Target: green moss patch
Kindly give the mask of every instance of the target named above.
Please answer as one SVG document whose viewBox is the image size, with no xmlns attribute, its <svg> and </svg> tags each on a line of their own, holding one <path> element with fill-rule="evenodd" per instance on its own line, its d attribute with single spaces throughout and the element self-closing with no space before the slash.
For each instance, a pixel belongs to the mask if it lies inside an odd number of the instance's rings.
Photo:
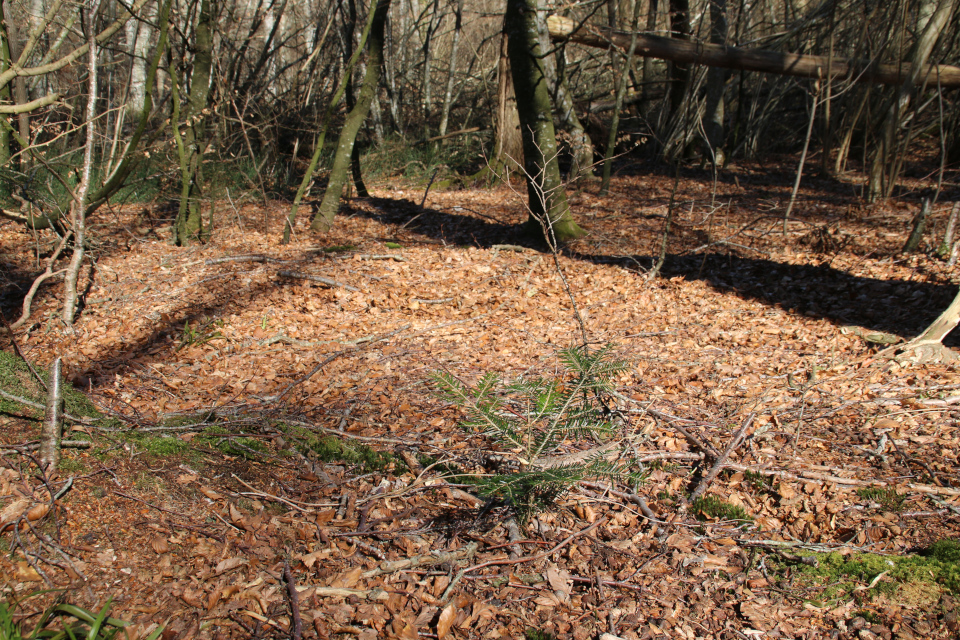
<svg viewBox="0 0 960 640">
<path fill-rule="evenodd" d="M 834 604 L 860 592 L 870 596 L 891 596 L 898 600 L 914 600 L 918 597 L 935 603 L 943 591 L 960 596 L 960 543 L 956 540 L 941 540 L 917 555 L 891 556 L 863 553 L 844 555 L 839 553 L 819 554 L 808 553 L 803 555 L 817 557 L 817 566 L 789 563 L 772 557 L 771 562 L 780 565 L 797 586 L 820 589 L 817 599 L 821 604 Z"/>
<path fill-rule="evenodd" d="M 13 354 L 0 350 L 0 388 L 7 393 L 44 405 L 46 401 L 46 391 L 33 376 L 24 362 Z M 64 384 L 63 389 L 64 406 L 66 413 L 78 417 L 86 417 L 102 419 L 102 415 L 88 398 L 80 391 L 68 384 Z M 0 412 L 42 419 L 43 410 L 4 398 L 0 398 Z M 48 372 L 35 367 L 44 384 L 48 382 Z"/>
<path fill-rule="evenodd" d="M 306 429 L 280 424 L 277 427 L 285 431 L 298 441 L 303 453 L 311 453 L 322 462 L 338 463 L 358 466 L 363 472 L 373 472 L 386 470 L 392 466 L 397 467 L 403 466 L 402 462 L 391 454 L 378 451 L 364 444 L 334 435 L 326 435 L 322 436 Z"/>
</svg>

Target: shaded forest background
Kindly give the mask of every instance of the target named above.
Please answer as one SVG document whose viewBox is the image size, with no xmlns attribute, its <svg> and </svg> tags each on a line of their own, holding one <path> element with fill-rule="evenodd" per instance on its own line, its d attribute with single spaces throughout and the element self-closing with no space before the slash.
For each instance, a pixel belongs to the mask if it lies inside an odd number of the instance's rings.
<svg viewBox="0 0 960 640">
<path fill-rule="evenodd" d="M 0 198 L 5 216 L 34 229 L 53 226 L 61 234 L 81 224 L 72 207 L 94 217 L 105 204 L 164 199 L 177 212 L 171 233 L 180 245 L 205 239 L 202 208 L 215 198 L 293 200 L 290 221 L 296 222 L 297 204 L 321 199 L 328 227 L 343 193 L 365 195 L 364 177 L 397 175 L 442 187 L 501 179 L 524 158 L 514 87 L 524 87 L 532 76 L 512 79 L 507 44 L 511 18 L 503 2 L 393 0 L 380 3 L 383 24 L 378 27 L 370 6 L 355 0 L 308 2 L 214 0 L 62 3 L 35 0 L 5 3 L 0 66 Z M 720 172 L 729 163 L 799 153 L 800 170 L 852 184 L 864 205 L 899 196 L 943 199 L 960 158 L 960 110 L 952 67 L 927 67 L 958 61 L 959 42 L 954 0 L 886 2 L 606 1 L 558 5 L 516 0 L 514 22 L 529 18 L 537 37 L 525 44 L 549 93 L 558 147 L 545 154 L 569 185 L 602 173 L 601 195 L 608 188 L 610 172 L 650 171 L 650 160 L 670 167 L 690 163 Z M 668 40 L 781 54 L 818 56 L 813 79 L 657 59 L 632 32 Z M 336 150 L 350 143 L 353 187 L 336 171 Z M 901 74 L 879 85 L 869 70 L 883 63 Z"/>
</svg>

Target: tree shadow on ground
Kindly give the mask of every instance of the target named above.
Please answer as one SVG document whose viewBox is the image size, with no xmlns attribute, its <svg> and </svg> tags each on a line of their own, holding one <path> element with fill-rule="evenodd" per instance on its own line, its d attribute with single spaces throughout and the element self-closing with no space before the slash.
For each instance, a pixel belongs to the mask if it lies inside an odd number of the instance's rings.
<svg viewBox="0 0 960 640">
<path fill-rule="evenodd" d="M 871 330 L 887 332 L 909 339 L 922 331 L 948 306 L 958 291 L 952 283 L 918 282 L 895 279 L 885 280 L 854 275 L 825 264 L 790 264 L 762 258 L 746 257 L 731 249 L 731 252 L 690 255 L 668 255 L 661 276 L 703 280 L 717 290 L 785 309 L 793 313 L 825 319 L 838 325 L 857 325 Z M 516 244 L 541 251 L 546 250 L 542 242 L 526 233 L 523 226 L 476 212 L 422 208 L 411 201 L 371 198 L 350 211 L 423 238 L 427 242 L 435 241 L 452 245 L 468 245 L 487 248 L 504 243 Z M 569 257 L 599 264 L 617 264 L 638 273 L 653 264 L 654 258 L 648 255 L 613 256 L 572 251 L 564 251 Z M 948 344 L 960 344 L 960 339 L 947 340 Z"/>
</svg>

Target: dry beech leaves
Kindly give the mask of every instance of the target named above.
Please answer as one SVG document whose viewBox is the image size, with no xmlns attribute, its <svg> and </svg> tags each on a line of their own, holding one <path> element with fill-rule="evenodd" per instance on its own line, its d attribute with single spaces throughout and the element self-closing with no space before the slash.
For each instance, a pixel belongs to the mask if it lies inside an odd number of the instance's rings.
<svg viewBox="0 0 960 640">
<path fill-rule="evenodd" d="M 645 464 L 645 482 L 634 488 L 661 519 L 673 518 L 690 486 L 691 454 L 701 451 L 676 424 L 720 452 L 749 412 L 757 412 L 752 428 L 705 496 L 750 515 L 747 523 L 730 520 L 730 512 L 688 512 L 684 526 L 651 528 L 632 501 L 599 491 L 573 491 L 528 523 L 519 540 L 501 526 L 501 512 L 478 521 L 484 503 L 465 488 L 422 484 L 418 452 L 479 472 L 477 451 L 490 443 L 456 427 L 463 415 L 428 392 L 421 381 L 440 368 L 473 382 L 485 373 L 553 375 L 555 350 L 580 340 L 563 280 L 543 253 L 502 248 L 486 215 L 510 225 L 524 222 L 525 213 L 509 190 L 431 191 L 425 211 L 388 189 L 379 203 L 353 202 L 356 214 L 338 219 L 332 232 L 281 245 L 282 208 L 215 204 L 214 240 L 185 251 L 144 236 L 132 251 L 103 249 L 88 305 L 71 335 L 46 320 L 18 339 L 39 365 L 54 353 L 63 357 L 68 375 L 135 428 L 151 426 L 166 415 L 217 409 L 222 417 L 241 404 L 246 416 L 276 409 L 274 397 L 330 357 L 328 364 L 284 398 L 305 422 L 363 438 L 381 451 L 399 447 L 411 470 L 366 471 L 347 463 L 306 461 L 285 434 L 252 420 L 235 431 L 257 441 L 273 458 L 214 446 L 196 430 L 164 432 L 196 450 L 198 458 L 150 457 L 135 447 L 105 461 L 82 452 L 75 458 L 88 468 L 62 503 L 63 540 L 99 601 L 111 596 L 141 638 L 166 621 L 169 638 L 248 638 L 254 632 L 289 637 L 292 621 L 283 562 L 293 569 L 304 626 L 319 638 L 516 638 L 532 627 L 572 640 L 597 637 L 615 623 L 618 637 L 719 637 L 731 627 L 745 634 L 826 635 L 855 612 L 853 600 L 816 608 L 750 562 L 752 540 L 862 547 L 894 555 L 958 533 L 956 522 L 940 514 L 958 505 L 958 495 L 935 491 L 957 483 L 960 375 L 944 366 L 904 369 L 871 364 L 875 350 L 840 324 L 912 333 L 923 327 L 916 306 L 943 309 L 955 293 L 949 269 L 923 254 L 888 260 L 904 241 L 888 227 L 850 217 L 849 189 L 806 193 L 825 208 L 800 212 L 786 238 L 755 221 L 764 204 L 749 195 L 770 167 L 730 167 L 734 180 L 718 181 L 716 197 L 699 180 L 683 177 L 675 197 L 680 200 L 663 277 L 648 282 L 637 266 L 656 254 L 673 180 L 659 175 L 619 178 L 612 195 L 601 199 L 586 190 L 570 198 L 574 212 L 592 233 L 557 258 L 594 340 L 613 343 L 632 368 L 615 381 L 629 455 L 673 454 Z M 0 473 L 0 527 L 49 525 L 49 495 L 36 479 L 5 464 Z M 919 604 L 871 603 L 891 633 L 908 618 L 936 635 L 938 595 Z M 276 264 L 217 260 L 256 253 L 297 263 L 296 270 L 345 283 L 357 291 L 278 275 Z M 480 548 L 472 559 L 376 573 L 398 561 L 461 548 L 473 540 Z M 809 229 L 841 220 L 850 241 L 840 253 L 821 253 Z M 20 230 L 0 227 L 6 259 L 28 271 L 35 260 Z M 42 579 L 31 564 L 6 558 L 0 568 L 7 580 L 38 586 Z M 856 492 L 876 480 L 896 489 L 901 506 Z M 905 228 L 913 211 L 891 204 L 874 212 Z M 568 541 L 551 557 L 498 566 L 552 548 L 603 519 L 594 531 Z M 36 318 L 55 317 L 56 299 L 37 300 Z M 750 251 L 701 244 L 731 235 Z M 114 213 L 126 228 L 139 211 L 118 207 Z M 562 443 L 563 453 L 593 446 L 572 440 Z M 457 579 L 459 570 L 488 562 L 494 563 Z M 399 241 L 402 249 L 385 249 L 383 238 Z M 9 429 L 19 443 L 35 436 Z"/>
</svg>

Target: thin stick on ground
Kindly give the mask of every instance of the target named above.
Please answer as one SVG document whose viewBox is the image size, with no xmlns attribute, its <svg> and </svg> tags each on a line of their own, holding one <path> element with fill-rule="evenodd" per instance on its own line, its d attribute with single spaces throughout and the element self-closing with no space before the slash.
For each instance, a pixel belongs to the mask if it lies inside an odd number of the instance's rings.
<svg viewBox="0 0 960 640">
<path fill-rule="evenodd" d="M 283 577 L 286 584 L 288 594 L 290 602 L 292 621 L 291 640 L 301 640 L 302 636 L 302 621 L 299 603 L 298 593 L 296 587 L 296 581 L 293 575 L 286 559 L 285 558 L 283 568 Z"/>
<path fill-rule="evenodd" d="M 60 458 L 60 444 L 63 421 L 63 396 L 61 360 L 58 356 L 53 362 L 50 367 L 45 414 L 41 437 L 40 456 L 40 462 L 41 468 L 50 473 L 55 471 Z"/>
<path fill-rule="evenodd" d="M 691 503 L 698 499 L 706 490 L 716 477 L 725 465 L 727 460 L 742 440 L 743 436 L 752 424 L 755 418 L 756 414 L 755 412 L 749 415 L 734 436 L 726 448 L 708 472 L 690 495 L 688 502 Z"/>
<path fill-rule="evenodd" d="M 512 559 L 493 560 L 481 563 L 461 570 L 448 586 L 441 597 L 441 602 L 446 602 L 452 594 L 454 588 L 463 578 L 467 574 L 480 569 L 492 566 L 508 565 L 512 565 L 536 561 L 550 556 L 566 546 L 573 540 L 590 532 L 606 522 L 607 518 L 604 516 L 586 528 L 573 533 L 555 546 L 548 550 L 535 555 Z"/>
</svg>

